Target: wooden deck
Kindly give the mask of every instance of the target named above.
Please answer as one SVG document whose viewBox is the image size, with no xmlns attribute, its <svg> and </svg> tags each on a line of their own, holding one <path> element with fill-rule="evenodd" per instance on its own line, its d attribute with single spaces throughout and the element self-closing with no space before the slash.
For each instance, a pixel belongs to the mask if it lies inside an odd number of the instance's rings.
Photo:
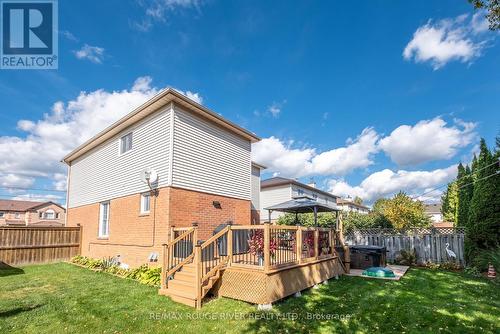
<svg viewBox="0 0 500 334">
<path fill-rule="evenodd" d="M 348 263 L 344 265 L 335 252 L 335 246 L 342 242 L 339 231 L 329 228 L 314 228 L 264 224 L 265 225 L 228 226 L 201 244 L 197 240 L 197 227 L 172 232 L 174 239 L 163 247 L 163 264 L 160 294 L 168 295 L 174 300 L 197 308 L 201 307 L 203 299 L 207 293 L 241 300 L 258 304 L 268 304 L 341 274 L 349 270 Z"/>
</svg>

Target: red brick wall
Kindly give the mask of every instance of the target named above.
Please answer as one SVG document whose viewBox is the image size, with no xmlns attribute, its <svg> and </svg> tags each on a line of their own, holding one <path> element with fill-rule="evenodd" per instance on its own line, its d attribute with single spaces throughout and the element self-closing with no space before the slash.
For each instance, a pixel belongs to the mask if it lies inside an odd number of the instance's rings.
<svg viewBox="0 0 500 334">
<path fill-rule="evenodd" d="M 67 226 L 75 226 L 79 224 L 83 227 L 82 240 L 82 255 L 97 258 L 120 255 L 123 262 L 135 267 L 147 263 L 147 256 L 152 252 L 159 252 L 160 258 L 157 264 L 161 264 L 161 244 L 168 242 L 168 231 L 170 226 L 183 227 L 192 226 L 193 221 L 199 223 L 198 238 L 204 240 L 211 236 L 215 227 L 228 221 L 241 225 L 246 225 L 251 223 L 250 201 L 174 188 L 167 187 L 159 190 L 159 195 L 156 201 L 156 210 L 153 196 L 151 200 L 151 211 L 149 215 L 140 215 L 140 193 L 111 200 L 110 205 L 109 230 L 109 239 L 98 239 L 99 203 L 68 209 Z M 213 201 L 218 201 L 221 205 L 220 209 L 213 207 Z"/>
<path fill-rule="evenodd" d="M 177 188 L 171 188 L 170 193 L 170 226 L 182 227 L 191 226 L 194 221 L 199 224 L 198 238 L 204 240 L 210 237 L 213 233 L 214 228 L 221 224 L 231 221 L 235 224 L 242 225 L 248 225 L 251 221 L 250 208 L 251 210 L 251 201 L 204 193 Z M 213 201 L 219 201 L 221 209 L 214 207 Z"/>
<path fill-rule="evenodd" d="M 67 226 L 75 226 L 79 224 L 83 227 L 82 240 L 82 255 L 97 258 L 120 255 L 123 262 L 133 267 L 147 263 L 147 258 L 151 252 L 157 252 L 161 257 L 161 244 L 168 241 L 168 206 L 169 188 L 163 188 L 159 190 L 159 195 L 156 199 L 156 207 L 154 197 L 151 198 L 151 209 L 148 215 L 140 215 L 140 194 L 136 194 L 111 200 L 110 205 L 109 228 L 109 239 L 98 239 L 99 207 L 98 203 L 68 209 Z"/>
</svg>

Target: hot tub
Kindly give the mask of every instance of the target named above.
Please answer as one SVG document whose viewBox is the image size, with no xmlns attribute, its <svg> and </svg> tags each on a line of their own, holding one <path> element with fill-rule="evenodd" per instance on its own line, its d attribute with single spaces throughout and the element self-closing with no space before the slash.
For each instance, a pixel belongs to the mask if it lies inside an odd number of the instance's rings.
<svg viewBox="0 0 500 334">
<path fill-rule="evenodd" d="M 370 267 L 386 267 L 386 247 L 381 246 L 359 245 L 349 246 L 351 262 L 350 263 L 352 269 L 366 269 Z"/>
</svg>

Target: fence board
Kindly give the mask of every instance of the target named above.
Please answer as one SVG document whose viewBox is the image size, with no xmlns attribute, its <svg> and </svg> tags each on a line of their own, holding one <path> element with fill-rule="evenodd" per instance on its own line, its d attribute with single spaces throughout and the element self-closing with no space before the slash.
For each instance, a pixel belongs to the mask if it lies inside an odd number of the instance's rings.
<svg viewBox="0 0 500 334">
<path fill-rule="evenodd" d="M 457 262 L 463 265 L 465 264 L 464 255 L 464 228 L 420 228 L 403 231 L 397 231 L 393 229 L 364 229 L 347 232 L 344 237 L 347 243 L 351 245 L 368 245 L 385 246 L 387 249 L 387 257 L 388 261 L 394 261 L 402 250 L 415 250 L 417 257 L 417 262 L 421 263 L 434 262 L 432 263 Z M 456 255 L 456 259 L 450 258 L 447 253 L 446 248 L 447 242 L 450 248 Z"/>
<path fill-rule="evenodd" d="M 26 264 L 44 263 L 67 260 L 80 253 L 80 239 L 81 231 L 80 227 L 0 227 L 0 265 L 5 264 L 12 266 Z"/>
</svg>

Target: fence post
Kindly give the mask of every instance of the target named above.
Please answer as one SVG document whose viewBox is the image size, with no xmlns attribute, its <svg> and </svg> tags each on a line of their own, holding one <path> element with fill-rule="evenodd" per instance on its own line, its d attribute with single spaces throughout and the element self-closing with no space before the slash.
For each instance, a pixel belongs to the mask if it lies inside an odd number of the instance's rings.
<svg viewBox="0 0 500 334">
<path fill-rule="evenodd" d="M 299 264 L 302 263 L 302 245 L 303 247 L 302 241 L 303 243 L 302 234 L 302 230 L 301 226 L 297 226 L 296 237 L 296 253 L 297 261 Z"/>
<path fill-rule="evenodd" d="M 197 295 L 196 300 L 196 308 L 199 309 L 201 308 L 202 296 L 202 284 L 201 280 L 202 274 L 202 258 L 201 245 L 197 243 L 195 247 L 195 255 L 194 260 L 196 271 L 196 291 Z"/>
<path fill-rule="evenodd" d="M 228 227 L 227 246 L 228 262 L 228 266 L 231 266 L 232 262 L 233 250 L 233 231 L 231 227 L 231 224 L 229 224 Z"/>
<path fill-rule="evenodd" d="M 319 231 L 318 227 L 315 227 L 314 230 L 314 253 L 315 259 L 318 259 L 319 255 Z"/>
<path fill-rule="evenodd" d="M 78 223 L 79 229 L 79 255 L 82 255 L 82 250 L 83 242 L 82 244 L 83 236 L 83 226 L 79 224 Z"/>
<path fill-rule="evenodd" d="M 269 269 L 270 265 L 270 222 L 265 222 L 264 225 L 264 270 L 266 273 Z"/>
</svg>

